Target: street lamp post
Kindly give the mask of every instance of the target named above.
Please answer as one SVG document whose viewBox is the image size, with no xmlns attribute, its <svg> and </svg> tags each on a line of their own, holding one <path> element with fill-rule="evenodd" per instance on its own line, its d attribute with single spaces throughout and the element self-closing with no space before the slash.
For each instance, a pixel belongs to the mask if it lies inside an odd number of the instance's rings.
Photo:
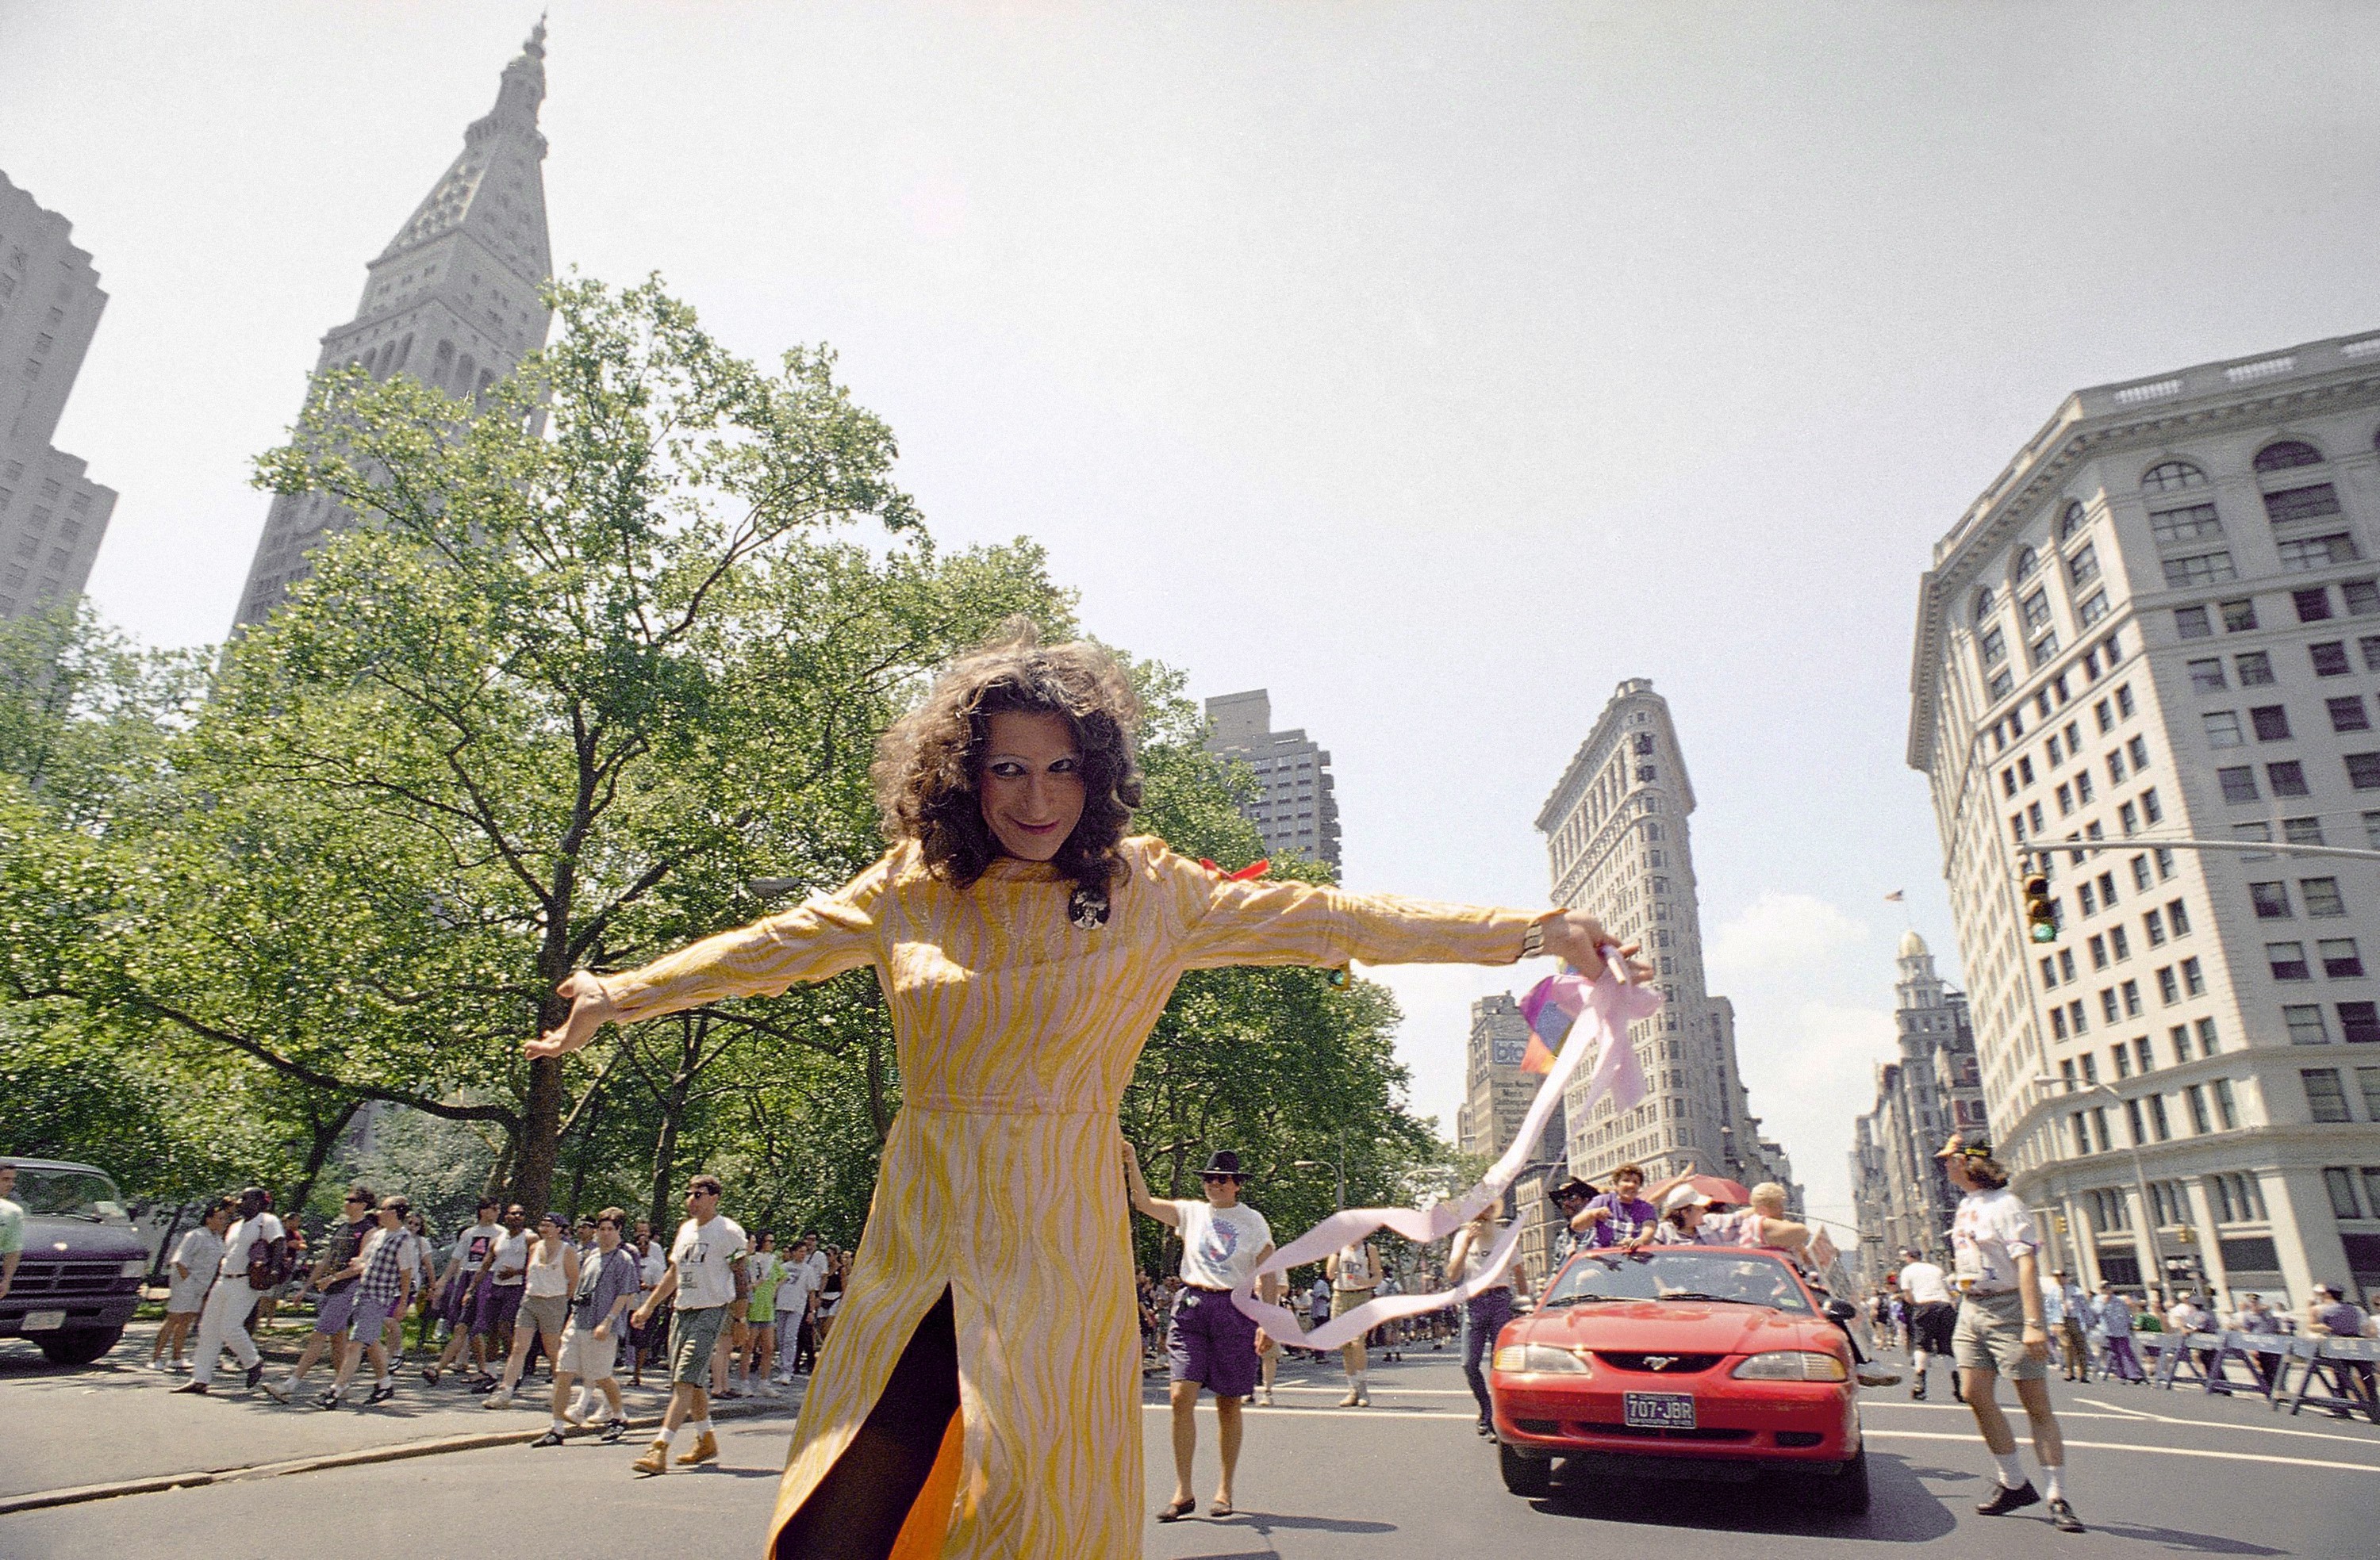
<svg viewBox="0 0 2380 1560">
<path fill-rule="evenodd" d="M 1333 1161 L 1297 1160 L 1293 1162 L 1293 1167 L 1307 1169 L 1331 1168 L 1334 1172 L 1336 1191 L 1335 1209 L 1343 1210 L 1346 1205 L 1346 1195 L 1344 1172 L 1345 1154 L 1344 1131 L 1339 1135 L 1339 1156 Z"/>
<path fill-rule="evenodd" d="M 2140 1201 L 2140 1224 L 2135 1232 L 2144 1295 L 2148 1292 L 2152 1273 L 2163 1279 L 2162 1259 L 2156 1234 L 2156 1216 L 2136 1137 L 2131 1131 L 2132 1123 L 2127 1119 L 2128 1152 L 2135 1173 L 2135 1189 Z M 2097 1082 L 2066 1090 L 2070 1093 L 2103 1094 L 2120 1105 L 2126 1097 L 2107 1082 Z M 2055 1088 L 2067 1083 L 2063 1079 L 2044 1075 L 2034 1078 L 2035 1085 Z"/>
</svg>

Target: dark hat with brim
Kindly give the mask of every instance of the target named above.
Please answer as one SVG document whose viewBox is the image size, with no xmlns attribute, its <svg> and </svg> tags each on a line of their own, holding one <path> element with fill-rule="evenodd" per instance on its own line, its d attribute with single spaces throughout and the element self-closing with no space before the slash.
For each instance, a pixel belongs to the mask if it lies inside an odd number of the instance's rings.
<svg viewBox="0 0 2380 1560">
<path fill-rule="evenodd" d="M 1551 1189 L 1548 1195 L 1552 1200 L 1558 1202 L 1572 1196 L 1592 1198 L 1596 1193 L 1596 1190 L 1591 1184 L 1577 1177 L 1571 1177 Z"/>
<path fill-rule="evenodd" d="M 1243 1170 L 1238 1155 L 1232 1150 L 1218 1150 L 1212 1154 L 1206 1167 L 1201 1172 L 1201 1179 L 1228 1177 L 1238 1182 L 1245 1182 L 1250 1177 Z"/>
</svg>

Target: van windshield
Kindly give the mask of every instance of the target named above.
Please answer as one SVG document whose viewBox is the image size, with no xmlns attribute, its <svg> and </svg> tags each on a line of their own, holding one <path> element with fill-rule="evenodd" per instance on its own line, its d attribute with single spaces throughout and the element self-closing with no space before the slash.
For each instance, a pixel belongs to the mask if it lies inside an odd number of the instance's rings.
<svg viewBox="0 0 2380 1560">
<path fill-rule="evenodd" d="M 128 1215 L 120 1201 L 117 1189 L 106 1176 L 93 1170 L 72 1170 L 19 1167 L 13 1197 L 30 1216 L 80 1219 L 97 1223 L 129 1223 Z"/>
</svg>

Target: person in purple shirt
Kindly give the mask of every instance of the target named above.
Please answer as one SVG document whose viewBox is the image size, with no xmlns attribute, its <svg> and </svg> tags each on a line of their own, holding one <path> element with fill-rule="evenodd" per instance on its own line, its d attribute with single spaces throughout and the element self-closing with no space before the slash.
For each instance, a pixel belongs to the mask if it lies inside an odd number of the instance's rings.
<svg viewBox="0 0 2380 1560">
<path fill-rule="evenodd" d="M 1640 1196 L 1645 1180 L 1642 1167 L 1633 1163 L 1621 1165 L 1612 1174 L 1612 1190 L 1591 1199 L 1573 1221 L 1573 1227 L 1581 1227 L 1579 1221 L 1585 1220 L 1585 1243 L 1593 1248 L 1634 1247 L 1649 1242 L 1658 1219 L 1658 1210 Z"/>
</svg>

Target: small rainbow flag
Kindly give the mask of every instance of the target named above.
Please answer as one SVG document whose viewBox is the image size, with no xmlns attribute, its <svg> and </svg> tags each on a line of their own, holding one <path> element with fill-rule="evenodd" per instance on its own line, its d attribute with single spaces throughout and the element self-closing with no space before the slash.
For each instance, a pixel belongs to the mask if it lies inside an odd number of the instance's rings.
<svg viewBox="0 0 2380 1560">
<path fill-rule="evenodd" d="M 1568 971 L 1547 977 L 1529 991 L 1520 1007 L 1532 1034 L 1521 1067 L 1523 1072 L 1550 1073 L 1561 1044 L 1585 1007 L 1593 985 L 1578 974 Z"/>
</svg>

